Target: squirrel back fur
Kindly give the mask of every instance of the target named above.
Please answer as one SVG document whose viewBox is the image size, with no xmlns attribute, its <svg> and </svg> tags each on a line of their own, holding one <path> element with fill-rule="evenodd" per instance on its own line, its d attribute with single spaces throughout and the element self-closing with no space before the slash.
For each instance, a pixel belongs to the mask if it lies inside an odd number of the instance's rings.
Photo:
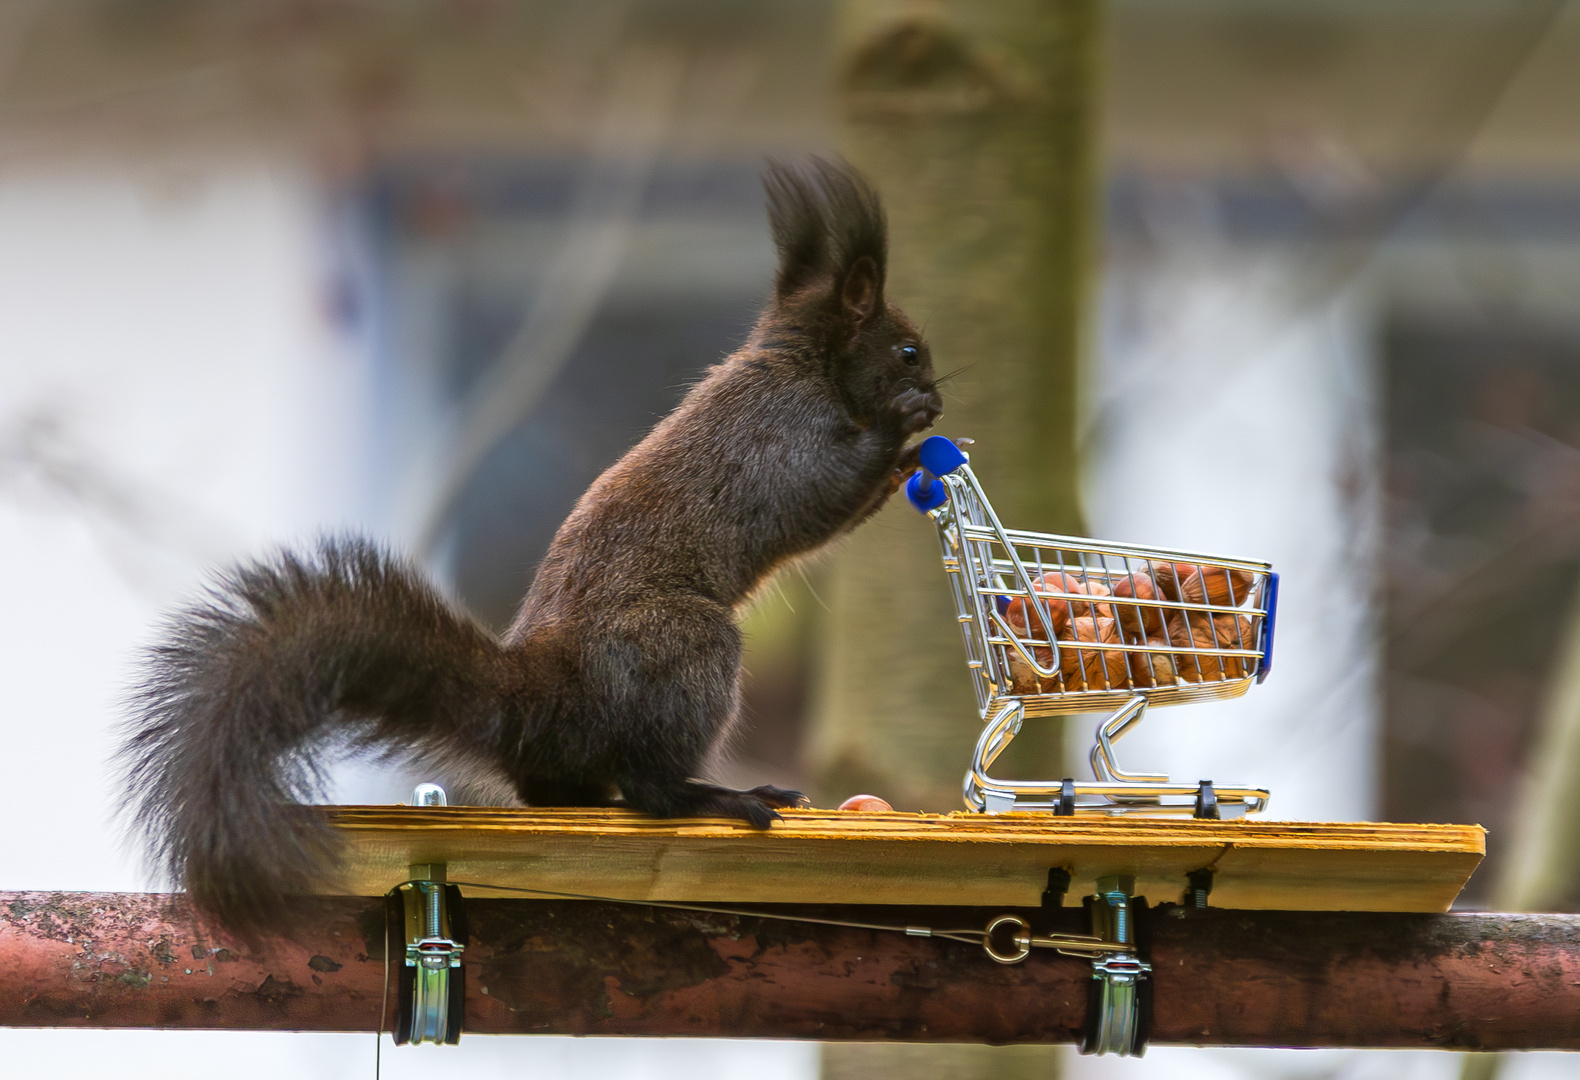
<svg viewBox="0 0 1580 1080">
<path fill-rule="evenodd" d="M 770 786 L 740 792 L 698 780 L 705 759 L 736 719 L 741 645 L 736 612 L 777 568 L 850 530 L 883 505 L 916 461 L 908 437 L 932 424 L 942 410 L 928 350 L 914 324 L 883 298 L 887 231 L 878 196 L 849 165 L 813 159 L 801 169 L 772 163 L 764 176 L 778 262 L 773 297 L 742 348 L 715 366 L 645 438 L 594 482 L 559 529 L 509 630 L 498 638 L 448 601 L 414 568 L 360 539 L 327 540 L 308 554 L 287 552 L 220 577 L 204 601 L 176 615 L 146 662 L 121 751 L 127 803 L 152 855 L 202 909 L 239 930 L 279 925 L 286 896 L 332 883 L 338 846 L 321 816 L 298 805 L 318 795 L 324 748 L 336 742 L 441 762 L 468 762 L 507 780 L 519 800 L 532 805 L 624 805 L 659 816 L 728 815 L 765 828 L 802 795 Z"/>
</svg>

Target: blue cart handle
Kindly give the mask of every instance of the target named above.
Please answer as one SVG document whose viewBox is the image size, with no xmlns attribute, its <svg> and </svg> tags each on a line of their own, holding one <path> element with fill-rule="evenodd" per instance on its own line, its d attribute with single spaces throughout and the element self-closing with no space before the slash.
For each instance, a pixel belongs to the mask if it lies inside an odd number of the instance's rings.
<svg viewBox="0 0 1580 1080">
<path fill-rule="evenodd" d="M 936 482 L 937 478 L 951 473 L 967 462 L 966 456 L 952 440 L 941 436 L 931 436 L 920 445 L 919 452 L 921 467 L 908 481 L 906 487 L 907 498 L 919 512 L 926 513 L 948 501 L 945 486 Z"/>
</svg>

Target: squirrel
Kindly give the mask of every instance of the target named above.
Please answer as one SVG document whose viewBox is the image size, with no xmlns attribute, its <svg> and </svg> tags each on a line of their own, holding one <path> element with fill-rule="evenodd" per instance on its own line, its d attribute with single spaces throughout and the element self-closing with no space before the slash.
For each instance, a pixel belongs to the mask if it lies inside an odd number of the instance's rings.
<svg viewBox="0 0 1580 1080">
<path fill-rule="evenodd" d="M 236 930 L 280 925 L 286 896 L 332 880 L 339 851 L 332 829 L 301 804 L 319 794 L 322 748 L 332 741 L 502 777 L 527 806 L 624 806 L 661 817 L 723 816 L 766 828 L 803 795 L 771 786 L 737 791 L 698 780 L 703 764 L 737 717 L 742 640 L 735 617 L 778 568 L 846 533 L 879 509 L 918 463 L 910 436 L 931 426 L 943 411 L 928 347 L 914 322 L 884 297 L 888 226 L 877 194 L 849 164 L 814 158 L 799 168 L 771 161 L 763 176 L 778 264 L 770 300 L 741 348 L 710 368 L 673 412 L 593 483 L 556 534 L 513 621 L 501 638 L 456 607 L 411 565 L 363 539 L 333 539 L 232 570 L 212 584 L 204 601 L 173 616 L 144 661 L 119 752 L 130 819 L 159 867 L 184 886 L 195 907 Z"/>
</svg>

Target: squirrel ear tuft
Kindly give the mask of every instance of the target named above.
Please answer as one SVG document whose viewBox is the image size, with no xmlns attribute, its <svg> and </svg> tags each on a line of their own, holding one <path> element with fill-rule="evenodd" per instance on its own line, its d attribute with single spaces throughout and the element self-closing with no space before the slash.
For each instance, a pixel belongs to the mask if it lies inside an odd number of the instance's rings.
<svg viewBox="0 0 1580 1080">
<path fill-rule="evenodd" d="M 877 193 L 849 163 L 813 157 L 800 168 L 772 160 L 763 176 L 773 237 L 780 256 L 774 294 L 781 299 L 817 282 L 830 291 L 830 297 L 853 314 L 852 297 L 867 308 L 861 319 L 880 305 L 886 265 L 886 222 Z"/>
<path fill-rule="evenodd" d="M 876 266 L 871 257 L 864 255 L 857 259 L 845 276 L 840 288 L 840 300 L 844 312 L 851 322 L 858 326 L 874 313 L 878 304 L 880 283 Z"/>
<path fill-rule="evenodd" d="M 771 160 L 762 177 L 768 200 L 768 212 L 773 239 L 780 257 L 775 282 L 775 295 L 781 298 L 799 290 L 828 269 L 828 228 L 811 182 L 800 170 L 782 162 Z"/>
</svg>

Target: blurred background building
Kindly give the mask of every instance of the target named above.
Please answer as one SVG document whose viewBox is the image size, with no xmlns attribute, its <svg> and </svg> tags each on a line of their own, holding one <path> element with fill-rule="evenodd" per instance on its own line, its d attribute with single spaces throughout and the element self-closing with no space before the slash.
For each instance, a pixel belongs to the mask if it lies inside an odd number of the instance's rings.
<svg viewBox="0 0 1580 1080">
<path fill-rule="evenodd" d="M 774 269 L 756 175 L 764 157 L 843 152 L 877 179 L 892 213 L 895 296 L 924 322 L 950 383 L 943 433 L 976 437 L 975 462 L 1011 523 L 1272 559 L 1286 580 L 1276 675 L 1241 701 L 1160 712 L 1122 745 L 1135 765 L 1270 785 L 1279 817 L 1483 822 L 1493 832 L 1463 906 L 1570 910 L 1580 903 L 1580 603 L 1580 11 L 1558 0 L 593 0 L 572 5 L 494 0 L 3 0 L 0 11 L 0 673 L 16 800 L 34 809 L 9 840 L 2 888 L 137 889 L 151 884 L 119 844 L 108 753 L 136 650 L 211 567 L 325 530 L 360 529 L 415 553 L 490 625 L 506 623 L 554 529 L 584 487 L 746 334 Z M 797 784 L 827 801 L 868 789 L 907 809 L 953 810 L 976 725 L 928 526 L 896 505 L 833 555 L 785 577 L 750 616 L 748 723 L 720 778 Z M 1160 1073 L 1243 1077 L 1450 1077 L 1462 1066 L 1452 1055 L 1153 1050 L 1143 1062 L 1094 1061 L 1038 1049 L 993 1051 L 469 1038 L 459 1049 L 384 1054 L 386 1075 L 762 1075 L 772 1078 Z M 21 1075 L 344 1075 L 372 1067 L 372 1039 L 324 1036 L 0 1030 L 0 1053 Z M 1089 723 L 1024 736 L 1017 768 L 1081 768 Z M 396 802 L 415 780 L 348 762 L 329 798 Z M 1532 1055 L 1503 1063 L 1504 1076 L 1560 1075 L 1567 1061 Z"/>
</svg>

